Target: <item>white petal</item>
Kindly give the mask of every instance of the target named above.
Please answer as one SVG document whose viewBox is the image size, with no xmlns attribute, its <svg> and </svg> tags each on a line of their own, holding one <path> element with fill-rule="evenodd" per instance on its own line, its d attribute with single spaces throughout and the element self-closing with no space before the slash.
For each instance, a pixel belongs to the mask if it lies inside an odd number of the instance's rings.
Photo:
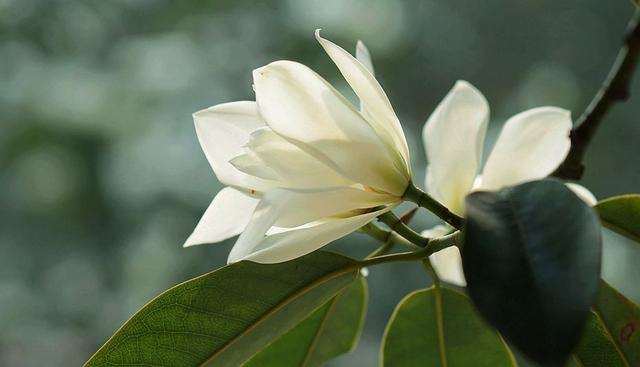
<svg viewBox="0 0 640 367">
<path fill-rule="evenodd" d="M 260 200 L 252 197 L 232 188 L 228 187 L 222 189 L 215 197 L 200 220 L 193 232 L 184 244 L 184 247 L 201 244 L 219 242 L 239 234 L 244 230 L 251 217 L 253 212 Z"/>
<path fill-rule="evenodd" d="M 272 168 L 268 166 L 261 160 L 253 154 L 244 154 L 233 158 L 230 162 L 234 167 L 240 171 L 253 176 L 267 180 L 274 181 L 279 180 L 279 176 Z"/>
<path fill-rule="evenodd" d="M 576 195 L 590 206 L 593 206 L 597 204 L 597 198 L 585 187 L 581 185 L 574 183 L 565 183 L 566 186 L 573 191 Z"/>
<path fill-rule="evenodd" d="M 269 186 L 266 182 L 243 173 L 234 168 L 229 162 L 233 157 L 243 153 L 242 146 L 249 141 L 251 131 L 266 125 L 258 114 L 256 102 L 242 101 L 217 105 L 193 114 L 197 135 L 203 150 L 219 181 L 224 184 L 246 190 L 265 191 Z"/>
<path fill-rule="evenodd" d="M 274 223 L 275 226 L 288 228 L 298 226 L 327 217 L 340 215 L 344 213 L 356 210 L 373 208 L 386 205 L 397 200 L 395 197 L 388 195 L 347 187 L 317 191 L 296 191 L 290 190 L 287 199 L 286 208 L 277 219 Z"/>
<path fill-rule="evenodd" d="M 452 227 L 448 225 L 437 225 L 429 229 L 421 231 L 421 235 L 424 237 L 431 238 L 436 238 L 441 237 L 448 234 L 452 231 Z"/>
<path fill-rule="evenodd" d="M 394 198 L 387 195 L 383 195 L 350 188 L 339 188 L 335 190 L 313 192 L 313 191 L 304 192 L 284 189 L 277 189 L 267 192 L 260 201 L 244 231 L 240 236 L 230 254 L 230 258 L 243 257 L 250 253 L 254 252 L 256 247 L 260 246 L 270 228 L 274 226 L 281 227 L 293 227 L 307 224 L 327 217 L 334 216 L 355 210 L 380 206 L 390 203 Z"/>
<path fill-rule="evenodd" d="M 304 65 L 289 61 L 278 61 L 261 68 L 254 70 L 254 83 L 260 112 L 269 126 L 278 134 L 326 164 L 342 175 L 354 181 L 398 196 L 402 195 L 408 183 L 408 176 L 397 167 L 397 154 L 392 153 L 376 133 L 346 99 L 324 80 Z"/>
<path fill-rule="evenodd" d="M 248 170 L 253 170 L 255 165 L 269 168 L 268 172 L 263 172 L 262 177 L 269 178 L 277 181 L 279 187 L 308 189 L 347 186 L 351 186 L 355 183 L 341 175 L 319 160 L 278 135 L 266 127 L 255 131 L 251 135 L 251 140 L 245 148 L 251 153 L 247 156 L 241 156 L 236 159 L 243 158 L 250 167 L 238 167 L 235 159 L 231 162 L 241 170 L 251 174 Z"/>
<path fill-rule="evenodd" d="M 465 280 L 460 252 L 457 246 L 452 246 L 444 249 L 429 256 L 430 261 L 441 280 L 462 287 L 466 286 L 466 280 Z"/>
<path fill-rule="evenodd" d="M 308 226 L 304 226 L 281 232 L 265 237 L 261 242 L 251 249 L 234 247 L 228 259 L 229 263 L 245 260 L 249 260 L 261 263 L 275 263 L 287 261 L 307 254 L 318 249 L 331 242 L 355 231 L 376 217 L 392 208 L 388 207 L 377 211 L 345 218 L 332 218 L 321 221 Z"/>
<path fill-rule="evenodd" d="M 481 188 L 487 190 L 496 190 L 502 187 L 542 178 L 552 173 L 565 158 L 570 148 L 569 133 L 572 125 L 569 111 L 554 107 L 540 107 L 523 112 L 512 117 L 506 122 L 487 161 L 483 171 Z"/>
<path fill-rule="evenodd" d="M 429 193 L 455 213 L 460 215 L 464 212 L 463 199 L 471 188 L 480 166 L 482 151 L 489 115 L 489 107 L 485 98 L 475 87 L 464 81 L 458 81 L 428 119 L 423 130 L 423 140 L 429 163 L 427 169 L 426 188 Z"/>
<path fill-rule="evenodd" d="M 368 121 L 380 136 L 392 147 L 401 153 L 403 162 L 406 167 L 407 173 L 411 172 L 408 147 L 401 125 L 384 91 L 368 67 L 359 61 L 342 48 L 320 36 L 320 30 L 316 30 L 316 38 L 337 66 L 344 77 L 359 98 Z M 372 63 L 368 57 L 369 65 Z M 364 51 L 367 47 L 361 47 Z"/>
<path fill-rule="evenodd" d="M 356 58 L 371 74 L 375 76 L 375 72 L 370 54 L 369 50 L 366 46 L 362 41 L 358 40 L 356 46 Z"/>
</svg>

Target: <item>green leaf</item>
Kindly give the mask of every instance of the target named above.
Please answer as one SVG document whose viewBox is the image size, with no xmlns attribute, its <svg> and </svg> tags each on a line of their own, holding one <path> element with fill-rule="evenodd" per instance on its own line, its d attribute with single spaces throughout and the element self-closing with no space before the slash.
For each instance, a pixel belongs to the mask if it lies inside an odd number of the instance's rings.
<svg viewBox="0 0 640 367">
<path fill-rule="evenodd" d="M 640 195 L 636 194 L 629 194 L 606 199 L 597 203 L 595 207 L 603 223 L 606 227 L 627 237 L 636 241 L 640 242 Z"/>
<path fill-rule="evenodd" d="M 432 287 L 411 293 L 398 304 L 388 324 L 383 338 L 381 359 L 385 367 L 459 366 L 492 367 L 515 366 L 516 362 L 509 348 L 495 330 L 486 324 L 477 313 L 467 296 L 456 290 L 442 287 Z"/>
<path fill-rule="evenodd" d="M 328 302 L 322 306 L 300 323 L 251 359 L 244 367 L 281 367 L 318 366 L 331 359 L 350 351 L 355 347 L 363 326 L 366 306 L 367 293 L 366 280 L 361 276 L 360 279 L 344 289 Z"/>
<path fill-rule="evenodd" d="M 626 367 L 635 366 L 640 366 L 640 307 L 618 292 L 605 282 L 601 281 L 597 299 L 590 319 L 574 357 L 579 361 L 581 366 L 590 367 L 609 366 L 613 367 L 620 366 Z"/>
<path fill-rule="evenodd" d="M 87 362 L 86 366 L 121 366 L 142 365 L 165 366 L 239 366 L 271 342 L 300 322 L 312 312 L 359 277 L 359 269 L 356 262 L 346 257 L 324 252 L 316 252 L 286 263 L 266 265 L 244 261 L 230 265 L 181 284 L 158 296 L 137 313 Z"/>
<path fill-rule="evenodd" d="M 601 258 L 601 226 L 594 211 L 560 182 L 553 180 L 531 182 L 494 192 L 475 192 L 466 198 L 467 217 L 464 235 L 463 266 L 470 296 L 482 315 L 501 332 L 505 338 L 532 359 L 543 364 L 563 364 L 577 344 L 597 293 Z"/>
</svg>

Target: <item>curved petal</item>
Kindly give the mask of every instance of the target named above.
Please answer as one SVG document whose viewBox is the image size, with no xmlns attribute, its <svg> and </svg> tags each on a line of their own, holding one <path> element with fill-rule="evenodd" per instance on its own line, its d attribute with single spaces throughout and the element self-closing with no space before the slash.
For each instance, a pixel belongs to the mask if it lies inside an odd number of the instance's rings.
<svg viewBox="0 0 640 367">
<path fill-rule="evenodd" d="M 366 191 L 354 188 L 346 187 L 319 191 L 298 191 L 288 190 L 288 195 L 286 199 L 286 208 L 276 220 L 273 225 L 276 226 L 289 228 L 298 226 L 321 219 L 325 217 L 336 216 L 348 212 L 356 210 L 362 210 L 386 205 L 398 199 L 389 195 Z"/>
<path fill-rule="evenodd" d="M 366 46 L 362 41 L 358 40 L 356 46 L 356 53 L 355 51 L 356 59 L 375 77 L 375 72 L 370 54 L 369 50 Z"/>
<path fill-rule="evenodd" d="M 275 263 L 287 261 L 307 254 L 318 249 L 331 242 L 355 231 L 376 217 L 391 209 L 393 207 L 386 207 L 376 211 L 346 218 L 330 218 L 304 226 L 266 236 L 252 248 L 240 248 L 237 243 L 229 256 L 228 263 L 247 260 L 263 263 Z"/>
<path fill-rule="evenodd" d="M 444 249 L 429 256 L 432 265 L 441 280 L 462 287 L 466 286 L 466 279 L 465 279 L 462 265 L 462 261 L 459 249 L 455 245 Z"/>
<path fill-rule="evenodd" d="M 572 127 L 570 112 L 561 108 L 551 107 L 540 107 L 525 111 L 512 117 L 506 122 L 486 163 L 482 175 L 481 189 L 490 190 L 496 190 L 502 187 L 542 178 L 552 173 L 565 158 L 570 148 L 569 133 Z"/>
<path fill-rule="evenodd" d="M 342 175 L 354 181 L 387 193 L 402 195 L 408 183 L 408 179 L 404 173 L 398 170 L 394 155 L 371 127 L 346 99 L 324 80 L 306 66 L 290 61 L 277 61 L 254 71 L 254 83 L 257 101 L 260 111 L 270 128 L 278 134 L 326 164 Z"/>
<path fill-rule="evenodd" d="M 590 192 L 587 188 L 581 185 L 574 183 L 565 183 L 566 186 L 573 191 L 576 195 L 590 206 L 593 206 L 597 204 L 597 199 L 594 194 Z"/>
<path fill-rule="evenodd" d="M 193 116 L 197 135 L 203 150 L 216 176 L 221 183 L 248 191 L 252 190 L 262 192 L 271 186 L 266 182 L 241 172 L 232 166 L 229 162 L 233 157 L 243 153 L 242 146 L 249 141 L 251 131 L 266 125 L 259 115 L 256 103 L 248 101 L 241 101 L 221 104 L 196 112 Z"/>
<path fill-rule="evenodd" d="M 279 176 L 272 168 L 268 166 L 261 160 L 253 154 L 243 154 L 233 158 L 229 163 L 238 170 L 247 174 L 253 176 L 267 180 L 274 181 L 279 181 Z"/>
<path fill-rule="evenodd" d="M 425 230 L 424 229 L 421 233 L 422 236 L 428 238 L 436 238 L 441 237 L 448 234 L 453 231 L 451 230 L 454 228 L 448 225 L 437 225 L 429 229 Z"/>
<path fill-rule="evenodd" d="M 256 171 L 256 167 L 264 167 L 259 170 L 262 175 L 257 176 L 271 179 L 277 181 L 279 187 L 306 189 L 315 189 L 333 187 L 350 186 L 356 183 L 341 175 L 322 162 L 280 136 L 267 127 L 252 132 L 250 141 L 246 146 L 246 150 L 250 153 L 234 158 L 232 163 L 237 168 L 250 174 Z M 266 166 L 269 171 L 263 172 Z"/>
<path fill-rule="evenodd" d="M 251 197 L 233 188 L 227 187 L 221 190 L 215 197 L 207 209 L 192 233 L 183 245 L 185 247 L 201 244 L 219 242 L 239 234 L 244 230 L 250 219 L 252 214 L 258 204 L 259 199 Z"/>
<path fill-rule="evenodd" d="M 387 143 L 391 147 L 401 153 L 408 178 L 411 172 L 408 146 L 400 123 L 384 91 L 372 73 L 367 67 L 342 48 L 320 36 L 320 30 L 316 30 L 316 38 L 339 69 L 341 73 L 361 101 L 362 108 L 368 121 L 376 131 Z"/>
<path fill-rule="evenodd" d="M 427 168 L 426 187 L 428 192 L 455 213 L 459 215 L 463 213 L 463 203 L 464 197 L 471 188 L 480 166 L 482 151 L 489 115 L 489 107 L 485 98 L 475 87 L 464 81 L 458 81 L 428 119 L 423 130 L 423 140 L 429 164 Z"/>
<path fill-rule="evenodd" d="M 388 195 L 384 195 L 351 188 L 339 188 L 334 190 L 316 191 L 305 191 L 282 189 L 268 191 L 260 201 L 244 231 L 240 236 L 230 254 L 230 258 L 238 258 L 237 253 L 247 254 L 252 252 L 264 239 L 265 235 L 273 227 L 295 227 L 317 221 L 327 217 L 335 216 L 357 210 L 383 206 L 392 202 L 396 199 Z"/>
</svg>

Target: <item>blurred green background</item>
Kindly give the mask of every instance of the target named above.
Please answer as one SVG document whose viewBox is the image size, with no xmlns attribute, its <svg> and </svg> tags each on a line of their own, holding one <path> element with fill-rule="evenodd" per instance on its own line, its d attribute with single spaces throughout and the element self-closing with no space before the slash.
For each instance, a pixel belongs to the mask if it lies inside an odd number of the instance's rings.
<svg viewBox="0 0 640 367">
<path fill-rule="evenodd" d="M 627 0 L 474 1 L 294 0 L 263 2 L 233 1 L 108 1 L 0 0 L 0 326 L 0 366 L 79 366 L 131 315 L 156 294 L 179 282 L 223 265 L 232 242 L 185 249 L 180 247 L 220 187 L 198 145 L 190 113 L 221 102 L 252 98 L 251 70 L 276 59 L 293 59 L 309 65 L 353 98 L 336 69 L 313 38 L 314 28 L 323 28 L 324 36 L 352 51 L 360 38 L 370 47 L 379 80 L 387 91 L 408 135 L 415 172 L 421 182 L 426 164 L 419 134 L 425 119 L 457 79 L 466 79 L 482 90 L 492 105 L 491 140 L 507 117 L 528 108 L 549 104 L 571 109 L 577 117 L 597 90 L 617 52 L 625 25 L 634 8 Z M 586 158 L 587 170 L 583 183 L 599 197 L 640 191 L 640 78 L 636 78 L 632 99 L 614 109 L 598 133 Z M 421 268 L 394 264 L 372 269 L 370 276 L 370 301 L 366 329 L 356 352 L 332 362 L 332 366 L 376 366 L 379 340 L 394 305 L 411 290 L 430 283 Z M 606 232 L 605 277 L 635 300 L 640 300 L 638 254 L 628 242 Z M 377 244 L 357 233 L 331 246 L 354 255 L 364 254 Z M 413 226 L 422 229 L 436 222 L 422 211 Z"/>
</svg>

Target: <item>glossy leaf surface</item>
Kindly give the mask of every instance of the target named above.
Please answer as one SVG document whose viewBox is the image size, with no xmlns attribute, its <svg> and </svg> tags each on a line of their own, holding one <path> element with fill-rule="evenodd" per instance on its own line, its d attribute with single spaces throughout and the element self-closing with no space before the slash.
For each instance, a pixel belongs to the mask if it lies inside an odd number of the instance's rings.
<svg viewBox="0 0 640 367">
<path fill-rule="evenodd" d="M 404 298 L 397 306 L 387 326 L 383 340 L 381 358 L 385 367 L 442 366 L 455 367 L 459 366 L 492 367 L 515 366 L 515 362 L 509 349 L 497 332 L 481 319 L 468 297 L 456 290 L 443 287 L 433 288 L 416 291 Z"/>
<path fill-rule="evenodd" d="M 271 344 L 248 362 L 244 367 L 298 367 L 319 366 L 329 360 L 352 350 L 357 343 L 364 321 L 367 296 L 367 288 L 365 279 L 361 277 L 344 289 L 328 302 L 315 311 L 299 324 Z"/>
<path fill-rule="evenodd" d="M 502 333 L 510 342 L 535 361 L 544 364 L 560 364 L 564 362 L 578 342 L 597 292 L 600 272 L 601 252 L 601 237 L 600 224 L 594 211 L 560 182 L 553 180 L 531 182 L 494 192 L 475 192 L 466 198 L 467 215 L 463 254 L 463 265 L 470 295 L 482 315 Z"/>
<path fill-rule="evenodd" d="M 87 362 L 87 366 L 127 366 L 138 365 L 171 366 L 239 366 L 245 362 L 275 339 L 293 327 L 347 286 L 358 278 L 359 270 L 353 260 L 332 253 L 316 252 L 298 259 L 280 264 L 265 265 L 245 261 L 233 264 L 178 285 L 154 299 L 137 313 Z"/>
<path fill-rule="evenodd" d="M 631 367 L 640 366 L 640 307 L 628 299 L 605 282 L 601 281 L 596 303 L 593 308 L 593 312 L 579 346 L 574 356 L 584 367 L 596 366 L 618 366 Z"/>
<path fill-rule="evenodd" d="M 636 241 L 640 242 L 640 195 L 634 194 L 613 197 L 599 202 L 595 207 L 603 223 L 606 227 L 627 237 Z"/>
</svg>

